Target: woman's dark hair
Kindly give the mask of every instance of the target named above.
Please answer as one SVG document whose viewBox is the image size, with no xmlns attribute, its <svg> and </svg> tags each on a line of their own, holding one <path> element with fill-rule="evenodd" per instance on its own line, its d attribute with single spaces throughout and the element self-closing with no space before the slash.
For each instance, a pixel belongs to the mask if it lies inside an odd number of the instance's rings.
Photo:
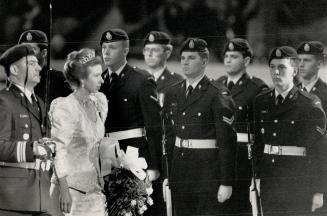
<svg viewBox="0 0 327 216">
<path fill-rule="evenodd" d="M 103 63 L 100 57 L 95 55 L 95 51 L 93 49 L 85 48 L 84 48 L 78 51 L 74 51 L 68 54 L 67 59 L 64 66 L 64 70 L 63 72 L 66 79 L 72 88 L 80 87 L 81 83 L 81 79 L 85 79 L 88 77 L 89 73 L 87 69 L 87 67 Z"/>
</svg>

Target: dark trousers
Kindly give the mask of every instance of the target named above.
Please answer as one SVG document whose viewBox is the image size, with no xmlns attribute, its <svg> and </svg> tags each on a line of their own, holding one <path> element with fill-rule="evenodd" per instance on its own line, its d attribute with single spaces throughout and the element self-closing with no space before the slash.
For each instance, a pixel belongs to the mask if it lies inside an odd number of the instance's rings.
<svg viewBox="0 0 327 216">
<path fill-rule="evenodd" d="M 218 203 L 217 198 L 217 191 L 210 192 L 188 193 L 181 194 L 172 192 L 172 198 L 174 210 L 174 216 L 225 216 L 230 215 L 230 206 L 231 204 L 229 200 L 224 203 Z"/>
<path fill-rule="evenodd" d="M 152 200 L 153 198 L 154 203 L 152 206 L 148 206 L 148 210 L 143 214 L 146 216 L 166 216 L 166 208 L 165 203 L 163 199 L 162 187 L 163 179 L 161 176 L 160 178 L 153 182 L 152 183 L 153 190 L 154 190 L 152 195 L 151 196 Z"/>
</svg>

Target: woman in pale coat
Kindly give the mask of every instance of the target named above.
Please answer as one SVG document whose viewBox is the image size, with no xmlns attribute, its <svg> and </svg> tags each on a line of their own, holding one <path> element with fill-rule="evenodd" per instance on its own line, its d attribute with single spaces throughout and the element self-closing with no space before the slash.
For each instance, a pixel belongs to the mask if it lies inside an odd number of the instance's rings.
<svg viewBox="0 0 327 216">
<path fill-rule="evenodd" d="M 54 161 L 55 167 L 55 184 L 59 185 L 60 197 L 60 209 L 67 215 L 92 216 L 105 216 L 105 197 L 102 192 L 101 183 L 102 180 L 99 167 L 99 144 L 105 134 L 104 123 L 107 113 L 107 101 L 104 94 L 97 92 L 104 80 L 101 77 L 102 70 L 100 57 L 95 56 L 94 50 L 88 49 L 83 49 L 69 54 L 64 67 L 64 74 L 69 84 L 75 91 L 67 97 L 62 97 L 54 100 L 51 105 L 49 114 L 52 125 L 51 133 L 53 139 L 56 143 L 56 156 Z"/>
</svg>

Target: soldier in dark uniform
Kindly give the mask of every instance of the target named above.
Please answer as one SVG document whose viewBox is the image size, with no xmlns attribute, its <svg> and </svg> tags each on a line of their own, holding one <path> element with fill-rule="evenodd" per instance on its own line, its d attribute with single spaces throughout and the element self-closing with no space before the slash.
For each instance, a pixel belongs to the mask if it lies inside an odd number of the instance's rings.
<svg viewBox="0 0 327 216">
<path fill-rule="evenodd" d="M 106 95 L 108 100 L 108 116 L 105 124 L 106 132 L 111 137 L 118 139 L 121 149 L 126 150 L 127 146 L 139 147 L 140 157 L 145 157 L 148 164 L 148 168 L 147 173 L 151 181 L 155 180 L 159 177 L 159 173 L 161 154 L 161 135 L 160 112 L 160 108 L 157 97 L 156 85 L 153 77 L 147 72 L 131 66 L 127 63 L 126 58 L 129 51 L 129 38 L 125 31 L 118 29 L 110 29 L 102 34 L 100 42 L 102 49 L 102 54 L 104 62 L 107 68 L 103 73 L 104 84 L 101 87 L 100 91 Z"/>
<path fill-rule="evenodd" d="M 317 41 L 311 41 L 307 42 L 302 42 L 297 49 L 300 61 L 299 66 L 299 70 L 300 84 L 297 86 L 304 91 L 306 91 L 315 95 L 318 96 L 322 103 L 323 108 L 325 112 L 327 112 L 327 83 L 320 78 L 318 74 L 320 69 L 323 65 L 324 61 L 324 46 L 321 42 Z M 320 215 L 323 211 L 326 215 L 327 211 L 326 203 L 327 201 L 326 196 L 324 196 L 324 202 L 323 208 L 318 210 Z M 320 140 L 325 143 L 324 146 L 327 146 L 327 142 L 326 138 Z M 322 172 L 326 172 L 327 160 L 324 166 Z"/>
<path fill-rule="evenodd" d="M 212 83 L 205 74 L 205 70 L 209 60 L 209 53 L 206 41 L 196 38 L 189 38 L 184 43 L 181 50 L 181 65 L 186 79 L 174 85 L 168 90 L 165 98 L 163 111 L 165 120 L 166 130 L 169 131 L 167 139 L 168 153 L 171 163 L 169 184 L 171 188 L 174 211 L 176 216 L 185 215 L 220 215 L 224 214 L 224 206 L 232 194 L 232 184 L 234 180 L 235 155 L 236 151 L 236 133 L 234 129 L 234 106 L 231 97 L 225 95 L 228 94 L 220 90 L 213 81 Z"/>
<path fill-rule="evenodd" d="M 36 85 L 35 89 L 35 93 L 45 102 L 48 107 L 52 100 L 58 97 L 63 97 L 67 96 L 72 92 L 61 71 L 54 70 L 50 68 L 50 71 L 47 64 L 47 59 L 48 55 L 47 51 L 48 45 L 48 40 L 46 35 L 44 32 L 37 30 L 27 30 L 21 34 L 19 39 L 18 44 L 28 44 L 32 46 L 37 57 L 40 65 L 42 69 L 40 73 L 41 78 L 40 83 Z M 48 95 L 46 97 L 46 91 Z"/>
<path fill-rule="evenodd" d="M 145 63 L 148 67 L 148 71 L 154 76 L 157 86 L 158 96 L 161 107 L 163 104 L 164 96 L 168 88 L 184 78 L 180 75 L 170 71 L 167 67 L 167 61 L 172 53 L 173 47 L 171 44 L 171 39 L 167 33 L 163 32 L 155 31 L 151 31 L 145 38 L 144 43 L 143 56 L 144 54 Z M 154 182 L 153 183 L 154 194 L 152 196 L 155 204 L 148 209 L 145 214 L 148 215 L 157 215 L 155 216 L 165 215 L 165 206 L 163 198 L 162 189 L 162 183 L 164 179 L 164 175 L 161 175 L 159 179 Z M 162 171 L 166 170 L 164 158 L 162 156 L 162 165 L 161 169 Z M 160 155 L 163 156 L 164 152 Z"/>
<path fill-rule="evenodd" d="M 244 39 L 236 38 L 229 41 L 225 46 L 223 54 L 224 54 L 224 64 L 227 75 L 220 77 L 217 81 L 223 84 L 228 88 L 235 103 L 236 109 L 235 126 L 237 134 L 237 159 L 235 175 L 236 175 L 236 181 L 231 201 L 233 202 L 233 210 L 239 215 L 249 215 L 251 212 L 251 206 L 249 200 L 249 189 L 251 182 L 252 172 L 251 167 L 251 163 L 249 159 L 250 149 L 248 135 L 249 124 L 253 121 L 253 106 L 254 98 L 263 90 L 268 88 L 266 84 L 261 79 L 251 76 L 247 73 L 247 68 L 250 63 L 253 53 L 248 42 Z M 250 137 L 254 137 L 252 133 Z"/>
<path fill-rule="evenodd" d="M 256 168 L 257 185 L 259 186 L 263 212 L 265 216 L 268 215 L 311 215 L 311 211 L 320 207 L 323 189 L 323 182 L 326 181 L 324 175 L 320 170 L 323 161 L 324 149 L 321 142 L 316 142 L 325 135 L 326 128 L 325 114 L 322 108 L 319 98 L 302 91 L 293 84 L 293 79 L 297 72 L 298 66 L 298 57 L 295 49 L 287 46 L 276 48 L 271 52 L 269 59 L 270 74 L 275 88 L 266 91 L 257 96 L 254 103 L 254 141 L 254 157 Z"/>
<path fill-rule="evenodd" d="M 46 111 L 42 99 L 35 95 L 33 90 L 35 85 L 40 81 L 39 73 L 41 69 L 32 47 L 28 45 L 17 45 L 6 51 L 0 58 L 0 64 L 4 66 L 10 84 L 4 89 L 0 91 L 0 194 L 0 216 L 6 216 L 27 215 L 31 216 L 42 215 L 61 215 L 59 212 L 55 213 L 55 207 L 59 207 L 59 197 L 50 198 L 50 191 L 51 162 L 49 160 L 53 150 L 45 147 L 44 144 L 49 136 L 49 128 L 46 124 Z"/>
<path fill-rule="evenodd" d="M 170 86 L 183 79 L 184 78 L 180 75 L 170 71 L 167 67 L 167 61 L 172 53 L 173 47 L 171 44 L 171 39 L 167 33 L 156 31 L 151 31 L 146 37 L 144 41 L 144 46 L 143 53 L 146 65 L 148 66 L 148 71 L 154 76 L 157 86 L 158 93 L 165 93 Z"/>
</svg>

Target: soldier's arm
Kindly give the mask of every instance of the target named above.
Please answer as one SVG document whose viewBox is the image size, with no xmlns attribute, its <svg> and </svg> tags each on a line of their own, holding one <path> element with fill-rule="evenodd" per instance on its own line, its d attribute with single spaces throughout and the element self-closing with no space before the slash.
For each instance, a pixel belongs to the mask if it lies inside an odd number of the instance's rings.
<svg viewBox="0 0 327 216">
<path fill-rule="evenodd" d="M 157 96 L 156 85 L 154 80 L 152 77 L 148 77 L 148 78 L 144 80 L 138 92 L 138 95 L 140 102 L 142 114 L 144 120 L 146 133 L 146 137 L 148 142 L 149 147 L 149 155 L 148 168 L 151 169 L 159 170 L 160 166 L 161 156 L 162 152 L 161 141 L 162 136 L 161 129 L 160 107 L 159 102 Z"/>
<path fill-rule="evenodd" d="M 326 165 L 327 159 L 326 161 L 327 149 L 327 141 L 325 137 L 326 133 L 326 117 L 324 112 L 321 106 L 317 100 L 314 107 L 308 114 L 308 120 L 306 124 L 308 131 L 311 132 L 307 137 L 309 146 L 311 143 L 311 147 L 308 153 L 309 159 L 311 160 L 313 175 L 314 182 L 313 186 L 314 192 L 321 193 L 326 191 L 326 187 L 327 175 Z"/>
<path fill-rule="evenodd" d="M 214 99 L 212 109 L 214 116 L 215 130 L 216 128 L 217 143 L 219 147 L 219 159 L 221 178 L 221 185 L 229 186 L 233 186 L 234 176 L 234 172 L 236 153 L 236 133 L 234 129 L 234 110 L 233 103 L 230 98 L 220 94 L 216 94 L 218 95 Z"/>
<path fill-rule="evenodd" d="M 260 178 L 260 162 L 263 156 L 264 150 L 264 144 L 262 139 L 262 135 L 260 122 L 260 111 L 257 98 L 256 98 L 254 102 L 253 109 L 253 113 L 254 117 L 253 120 L 254 136 L 254 143 L 252 151 L 252 157 L 255 173 L 257 178 Z"/>
<path fill-rule="evenodd" d="M 34 161 L 33 146 L 32 142 L 25 141 L 23 138 L 19 140 L 15 138 L 18 131 L 16 131 L 15 124 L 17 124 L 13 116 L 12 109 L 15 107 L 10 107 L 10 103 L 3 98 L 0 98 L 0 156 L 0 162 L 30 162 Z"/>
</svg>

